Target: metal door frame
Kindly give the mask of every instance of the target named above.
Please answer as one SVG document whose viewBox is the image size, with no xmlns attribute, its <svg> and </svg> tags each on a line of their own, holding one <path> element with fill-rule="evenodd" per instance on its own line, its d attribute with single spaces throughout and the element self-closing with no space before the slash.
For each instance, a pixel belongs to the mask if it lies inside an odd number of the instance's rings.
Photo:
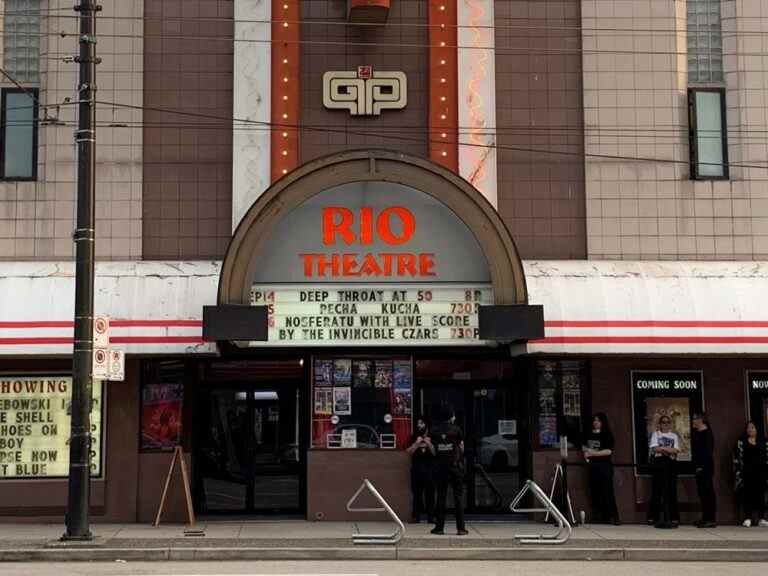
<svg viewBox="0 0 768 576">
<path fill-rule="evenodd" d="M 298 393 L 297 411 L 296 416 L 299 431 L 298 442 L 298 507 L 287 509 L 258 509 L 254 507 L 253 493 L 257 476 L 268 477 L 270 474 L 259 474 L 255 461 L 255 443 L 253 437 L 249 438 L 247 447 L 249 462 L 247 469 L 245 505 L 241 510 L 199 510 L 203 499 L 203 478 L 200 466 L 194 466 L 194 504 L 196 513 L 215 516 L 236 515 L 303 515 L 306 509 L 307 456 L 306 427 L 304 410 L 306 403 L 305 382 L 267 384 L 236 381 L 223 383 L 207 384 L 202 380 L 198 392 L 199 396 L 203 401 L 196 402 L 198 411 L 203 410 L 206 426 L 210 421 L 209 404 L 206 400 L 217 390 L 227 390 L 246 393 L 246 424 L 249 430 L 254 430 L 256 402 L 253 393 L 259 391 L 270 391 Z M 205 426 L 196 427 L 193 453 L 196 459 L 202 446 L 201 435 L 209 429 Z"/>
</svg>

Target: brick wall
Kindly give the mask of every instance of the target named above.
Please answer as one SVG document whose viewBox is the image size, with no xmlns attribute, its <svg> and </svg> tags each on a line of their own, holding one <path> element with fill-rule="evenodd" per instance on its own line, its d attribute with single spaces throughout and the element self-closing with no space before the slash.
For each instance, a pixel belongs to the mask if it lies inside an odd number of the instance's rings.
<svg viewBox="0 0 768 576">
<path fill-rule="evenodd" d="M 228 0 L 145 0 L 146 9 L 145 66 L 145 144 L 143 234 L 143 254 L 145 259 L 211 259 L 223 257 L 231 234 L 232 168 L 232 129 L 233 3 Z"/>
<path fill-rule="evenodd" d="M 496 58 L 498 170 L 498 208 L 513 236 L 522 258 L 584 258 L 586 254 L 585 197 L 584 186 L 582 89 L 580 41 L 580 8 L 578 0 L 497 1 L 495 5 L 496 23 Z"/>
<path fill-rule="evenodd" d="M 51 0 L 41 16 L 41 47 L 39 99 L 41 104 L 50 104 L 48 116 L 59 120 L 60 124 L 44 123 L 39 126 L 38 172 L 36 181 L 0 181 L 0 259 L 35 260 L 70 259 L 74 253 L 72 234 L 75 225 L 76 187 L 76 149 L 74 143 L 77 107 L 66 103 L 76 101 L 78 65 L 62 59 L 78 53 L 77 22 L 72 1 Z M 97 54 L 103 60 L 97 67 L 98 100 L 102 102 L 97 108 L 96 199 L 96 255 L 104 259 L 136 259 L 141 257 L 142 241 L 141 213 L 142 209 L 142 113 L 140 109 L 116 107 L 112 103 L 140 107 L 142 103 L 143 55 L 143 1 L 103 0 L 97 23 L 98 40 Z M 14 87 L 10 82 L 4 81 L 1 86 Z"/>
<path fill-rule="evenodd" d="M 319 129 L 302 131 L 300 135 L 300 164 L 318 157 L 346 150 L 368 147 L 394 149 L 420 156 L 427 156 L 427 67 L 428 63 L 427 36 L 427 3 L 409 0 L 393 2 L 387 25 L 379 27 L 344 25 L 346 18 L 346 2 L 321 2 L 314 0 L 303 0 L 302 5 L 302 20 L 331 20 L 335 24 L 317 24 L 303 23 L 301 35 L 301 122 Z M 322 74 L 331 70 L 356 70 L 358 65 L 372 65 L 375 70 L 404 71 L 408 78 L 408 104 L 404 110 L 384 110 L 379 117 L 352 117 L 344 110 L 326 110 L 323 105 L 322 92 Z M 377 43 L 376 47 L 364 47 L 355 43 Z"/>
</svg>

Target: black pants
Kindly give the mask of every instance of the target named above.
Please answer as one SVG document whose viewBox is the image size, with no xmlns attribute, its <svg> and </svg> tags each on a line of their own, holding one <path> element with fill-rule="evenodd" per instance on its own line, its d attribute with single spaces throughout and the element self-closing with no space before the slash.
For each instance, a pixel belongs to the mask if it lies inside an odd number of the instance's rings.
<svg viewBox="0 0 768 576">
<path fill-rule="evenodd" d="M 465 530 L 463 505 L 464 483 L 464 477 L 463 470 L 455 466 L 450 467 L 436 467 L 434 474 L 437 494 L 436 513 L 436 523 L 435 527 L 440 530 L 444 529 L 446 510 L 446 504 L 448 485 L 452 487 L 455 514 L 456 518 L 457 530 Z"/>
<path fill-rule="evenodd" d="M 430 519 L 434 514 L 434 484 L 432 478 L 432 472 L 430 468 L 418 467 L 413 467 L 411 473 L 411 481 L 413 501 L 413 517 L 418 520 L 421 515 L 426 514 Z"/>
<path fill-rule="evenodd" d="M 652 495 L 648 518 L 659 523 L 679 522 L 679 513 L 677 493 L 677 480 L 676 461 L 665 456 L 658 456 L 653 458 L 651 466 L 652 476 Z"/>
<path fill-rule="evenodd" d="M 749 519 L 753 521 L 763 519 L 765 514 L 765 498 L 766 486 L 765 479 L 761 478 L 752 478 L 745 475 L 744 482 L 741 494 L 743 508 L 744 508 L 745 519 Z"/>
<path fill-rule="evenodd" d="M 604 522 L 619 521 L 619 517 L 615 498 L 614 485 L 614 470 L 611 462 L 603 460 L 591 460 L 589 464 L 590 489 L 592 504 L 592 522 Z"/>
<path fill-rule="evenodd" d="M 716 498 L 713 483 L 713 471 L 699 470 L 696 474 L 697 489 L 702 509 L 702 520 L 705 522 L 715 522 L 716 516 Z"/>
</svg>

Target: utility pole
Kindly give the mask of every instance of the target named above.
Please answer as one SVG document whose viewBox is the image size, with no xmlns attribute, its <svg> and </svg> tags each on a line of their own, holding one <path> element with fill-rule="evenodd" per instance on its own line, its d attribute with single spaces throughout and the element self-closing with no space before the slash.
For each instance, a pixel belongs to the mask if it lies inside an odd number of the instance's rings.
<svg viewBox="0 0 768 576">
<path fill-rule="evenodd" d="M 74 332 L 72 377 L 70 452 L 68 494 L 64 540 L 92 540 L 89 524 L 91 427 L 93 339 L 95 239 L 95 67 L 98 62 L 96 56 L 96 13 L 102 9 L 94 0 L 80 0 L 80 4 L 73 9 L 79 13 L 80 28 L 79 39 L 79 56 L 74 59 L 79 65 L 78 99 L 79 105 L 78 129 L 75 134 L 78 158 L 77 221 L 73 237 L 76 251 Z"/>
</svg>

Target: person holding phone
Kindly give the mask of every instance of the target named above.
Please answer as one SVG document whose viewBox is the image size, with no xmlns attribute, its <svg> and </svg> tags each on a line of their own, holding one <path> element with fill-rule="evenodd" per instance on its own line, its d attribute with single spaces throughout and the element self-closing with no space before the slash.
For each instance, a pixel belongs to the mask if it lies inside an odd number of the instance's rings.
<svg viewBox="0 0 768 576">
<path fill-rule="evenodd" d="M 416 425 L 416 429 L 412 436 L 407 452 L 411 455 L 411 481 L 413 506 L 412 511 L 412 523 L 420 523 L 421 515 L 426 514 L 427 522 L 433 522 L 434 516 L 434 484 L 432 476 L 432 470 L 434 461 L 435 449 L 431 439 L 428 425 L 424 417 L 418 417 Z"/>
<path fill-rule="evenodd" d="M 648 523 L 659 528 L 677 528 L 679 524 L 679 513 L 677 493 L 677 457 L 680 451 L 680 440 L 678 435 L 672 431 L 672 418 L 664 413 L 659 420 L 659 430 L 653 432 L 649 443 L 650 459 L 652 475 L 652 496 L 649 510 Z"/>
</svg>

